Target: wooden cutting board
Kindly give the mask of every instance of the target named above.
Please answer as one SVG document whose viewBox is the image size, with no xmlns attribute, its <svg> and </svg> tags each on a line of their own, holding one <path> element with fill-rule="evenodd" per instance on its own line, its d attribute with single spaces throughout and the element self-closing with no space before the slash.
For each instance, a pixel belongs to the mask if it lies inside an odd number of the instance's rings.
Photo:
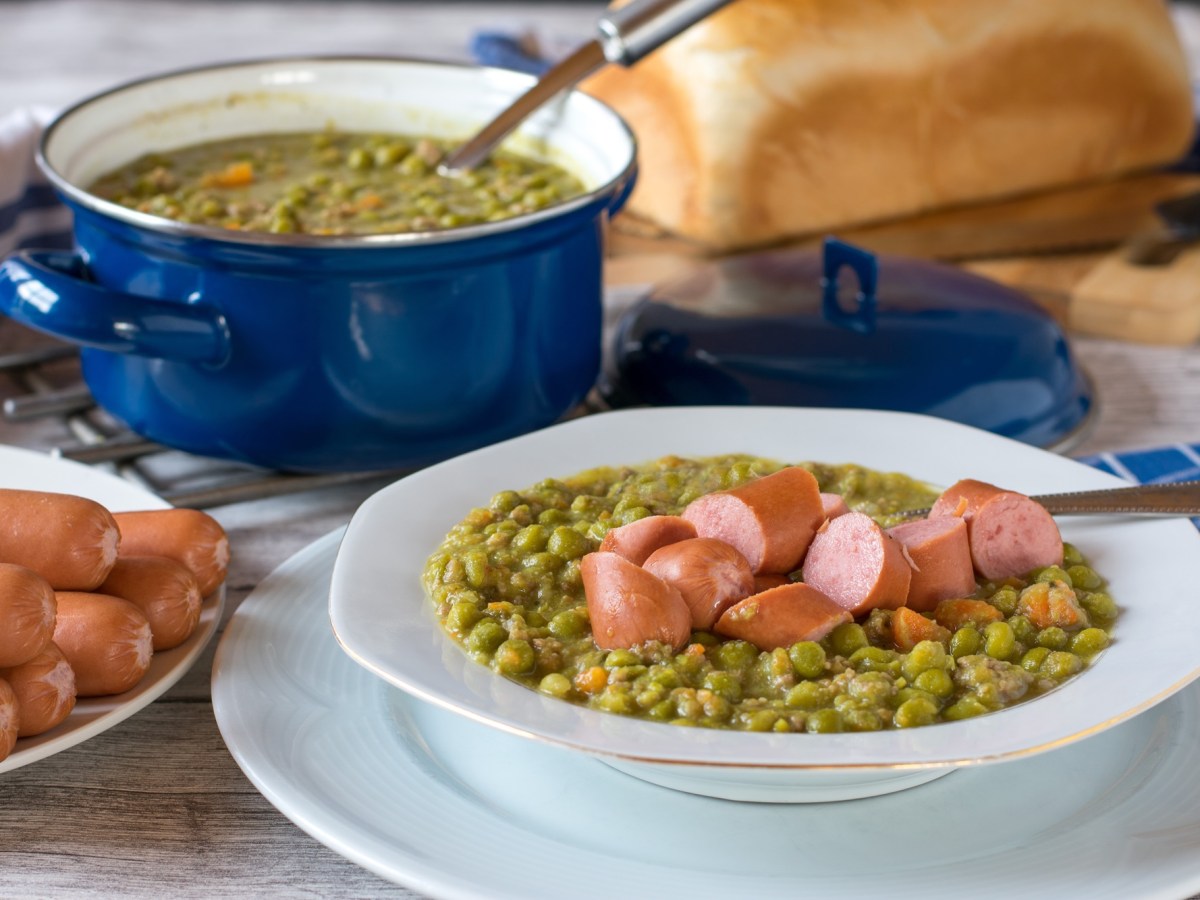
<svg viewBox="0 0 1200 900">
<path fill-rule="evenodd" d="M 1186 249 L 1169 262 L 1156 267 L 1131 263 L 1124 247 L 1105 253 L 1064 254 L 1060 256 L 969 261 L 962 264 L 969 270 L 1020 289 L 1050 310 L 1069 331 L 1150 344 L 1186 346 L 1200 339 L 1200 246 Z"/>
</svg>

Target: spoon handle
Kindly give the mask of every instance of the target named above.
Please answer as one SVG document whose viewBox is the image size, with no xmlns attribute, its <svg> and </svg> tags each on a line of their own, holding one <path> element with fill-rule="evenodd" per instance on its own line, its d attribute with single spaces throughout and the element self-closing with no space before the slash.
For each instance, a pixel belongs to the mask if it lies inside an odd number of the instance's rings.
<svg viewBox="0 0 1200 900">
<path fill-rule="evenodd" d="M 437 169 L 443 176 L 453 176 L 475 167 L 524 120 L 556 96 L 610 63 L 629 65 L 732 0 L 635 0 L 625 6 L 605 14 L 597 22 L 598 35 L 546 72 L 531 89 L 518 98 L 468 141 L 449 155 Z"/>
<path fill-rule="evenodd" d="M 602 44 L 594 39 L 580 47 L 548 71 L 528 90 L 502 111 L 469 140 L 451 153 L 438 168 L 438 173 L 449 178 L 473 168 L 483 161 L 500 142 L 528 117 L 556 96 L 607 64 Z"/>
<path fill-rule="evenodd" d="M 731 0 L 635 0 L 623 7 L 610 11 L 600 18 L 597 24 L 606 59 L 610 62 L 630 66 L 664 43 L 727 4 Z"/>
<path fill-rule="evenodd" d="M 1123 488 L 1072 492 L 1035 496 L 1034 498 L 1053 514 L 1090 514 L 1105 513 L 1170 516 L 1200 515 L 1200 480 L 1165 484 L 1149 484 Z"/>
<path fill-rule="evenodd" d="M 1200 481 L 1186 481 L 1177 483 L 1139 485 L 1130 487 L 1036 495 L 1031 497 L 1053 514 L 1060 515 L 1122 514 L 1145 516 L 1200 516 Z M 918 518 L 928 514 L 929 508 L 905 511 L 899 515 L 905 518 Z"/>
</svg>

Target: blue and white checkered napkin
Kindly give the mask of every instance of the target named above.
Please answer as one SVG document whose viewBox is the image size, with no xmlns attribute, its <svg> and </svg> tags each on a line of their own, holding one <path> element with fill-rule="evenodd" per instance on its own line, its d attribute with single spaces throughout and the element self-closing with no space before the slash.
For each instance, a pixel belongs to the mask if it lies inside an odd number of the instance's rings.
<svg viewBox="0 0 1200 900">
<path fill-rule="evenodd" d="M 1081 461 L 1130 481 L 1147 484 L 1154 483 L 1167 483 L 1191 480 L 1200 480 L 1200 443 L 1194 444 L 1175 444 L 1162 447 L 1116 453 L 1107 452 L 1081 457 Z"/>
<path fill-rule="evenodd" d="M 35 149 L 43 128 L 51 117 L 51 110 L 43 108 L 20 108 L 0 117 L 0 259 L 16 248 L 29 246 L 52 247 L 66 247 L 70 245 L 70 213 L 58 200 L 34 161 Z"/>
</svg>

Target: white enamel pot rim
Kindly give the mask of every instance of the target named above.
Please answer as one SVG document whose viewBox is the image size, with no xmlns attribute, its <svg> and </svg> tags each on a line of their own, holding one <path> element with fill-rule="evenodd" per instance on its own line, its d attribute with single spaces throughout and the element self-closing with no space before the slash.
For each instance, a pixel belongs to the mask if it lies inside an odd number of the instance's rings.
<svg viewBox="0 0 1200 900">
<path fill-rule="evenodd" d="M 361 56 L 307 56 L 257 59 L 193 67 L 136 79 L 85 98 L 60 113 L 43 134 L 36 161 L 58 192 L 74 205 L 137 227 L 179 237 L 199 237 L 235 243 L 328 249 L 396 248 L 479 238 L 536 225 L 602 202 L 614 213 L 629 195 L 636 172 L 637 141 L 629 126 L 609 106 L 575 89 L 534 113 L 510 139 L 513 149 L 566 165 L 588 188 L 583 195 L 541 210 L 486 224 L 436 231 L 383 235 L 327 236 L 240 232 L 170 220 L 123 207 L 89 193 L 86 186 L 105 173 L 150 151 L 169 151 L 207 141 L 285 131 L 319 130 L 332 123 L 341 130 L 386 131 L 464 140 L 535 82 L 534 76 L 492 67 L 426 59 Z"/>
</svg>

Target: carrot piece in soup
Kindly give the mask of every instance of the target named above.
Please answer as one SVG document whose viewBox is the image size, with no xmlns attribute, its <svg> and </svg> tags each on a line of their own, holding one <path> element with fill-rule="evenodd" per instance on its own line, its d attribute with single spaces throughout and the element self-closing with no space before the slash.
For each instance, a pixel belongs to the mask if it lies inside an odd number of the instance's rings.
<svg viewBox="0 0 1200 900">
<path fill-rule="evenodd" d="M 1023 590 L 1018 601 L 1017 611 L 1026 616 L 1039 628 L 1058 627 L 1068 631 L 1082 629 L 1090 624 L 1085 612 L 1080 605 L 1072 588 L 1062 581 L 1055 581 L 1051 583 L 1040 582 L 1032 584 Z"/>
<path fill-rule="evenodd" d="M 245 186 L 254 182 L 254 171 L 252 163 L 248 161 L 231 162 L 223 170 L 207 173 L 202 180 L 204 186 L 228 188 Z"/>
<path fill-rule="evenodd" d="M 939 602 L 934 612 L 934 617 L 937 623 L 953 631 L 967 624 L 971 624 L 983 629 L 989 623 L 1002 620 L 1004 616 L 998 609 L 985 601 L 972 599 L 948 599 Z"/>
<path fill-rule="evenodd" d="M 891 619 L 892 638 L 897 650 L 907 652 L 924 640 L 935 641 L 946 645 L 952 634 L 946 627 L 907 607 L 900 607 L 893 612 Z"/>
</svg>

